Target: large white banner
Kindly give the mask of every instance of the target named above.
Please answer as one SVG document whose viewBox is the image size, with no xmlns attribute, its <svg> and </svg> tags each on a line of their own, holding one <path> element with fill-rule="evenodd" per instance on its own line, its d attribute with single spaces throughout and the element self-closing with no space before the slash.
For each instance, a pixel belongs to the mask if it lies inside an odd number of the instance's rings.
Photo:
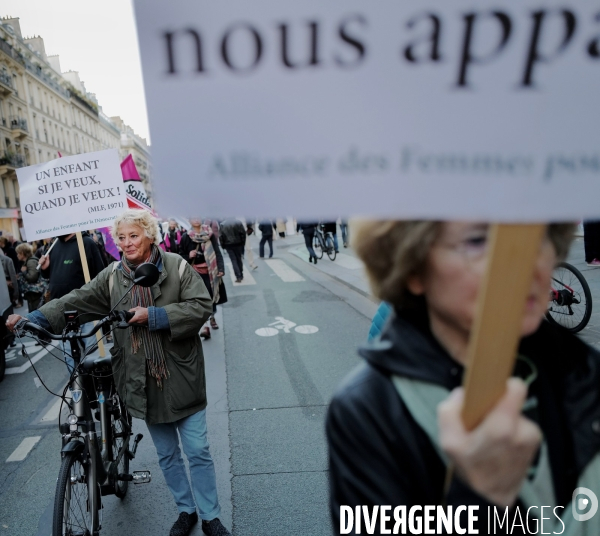
<svg viewBox="0 0 600 536">
<path fill-rule="evenodd" d="M 600 215 L 600 5 L 590 0 L 505 0 L 494 2 L 483 0 L 252 0 L 134 0 L 151 130 L 157 208 L 164 214 L 273 216 L 292 212 L 296 217 L 363 215 L 414 218 L 468 218 L 521 221 L 569 219 Z"/>
<path fill-rule="evenodd" d="M 127 201 L 120 166 L 118 152 L 114 149 L 64 157 L 41 164 L 17 169 L 17 177 L 19 182 L 21 211 L 27 238 L 31 241 L 81 231 L 109 226 L 115 218 L 127 208 Z"/>
</svg>

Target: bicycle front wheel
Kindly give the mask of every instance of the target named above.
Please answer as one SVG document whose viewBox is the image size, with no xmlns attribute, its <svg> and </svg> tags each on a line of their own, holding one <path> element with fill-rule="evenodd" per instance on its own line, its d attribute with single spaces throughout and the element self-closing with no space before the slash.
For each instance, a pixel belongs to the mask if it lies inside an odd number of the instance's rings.
<svg viewBox="0 0 600 536">
<path fill-rule="evenodd" d="M 573 333 L 579 332 L 588 324 L 592 310 L 592 298 L 589 285 L 579 270 L 566 262 L 561 262 L 556 266 L 552 278 L 552 286 L 553 294 L 550 300 L 546 317 L 552 323 L 563 327 Z"/>
<path fill-rule="evenodd" d="M 97 512 L 91 503 L 89 492 L 89 473 L 87 464 L 83 462 L 80 454 L 73 452 L 66 452 L 62 460 L 57 483 L 54 508 L 52 536 L 69 536 L 74 535 L 91 536 L 95 533 L 98 516 Z"/>
<path fill-rule="evenodd" d="M 313 248 L 315 252 L 318 259 L 322 259 L 324 254 L 322 245 L 319 236 L 315 235 L 313 241 Z"/>
<path fill-rule="evenodd" d="M 121 416 L 115 416 L 112 420 L 112 430 L 113 456 L 118 459 L 117 468 L 118 474 L 129 474 L 129 464 L 130 460 L 129 453 L 129 446 L 131 434 L 131 418 L 123 404 L 119 398 L 119 403 L 121 412 Z M 129 481 L 117 481 L 115 484 L 115 494 L 118 498 L 123 499 L 127 492 Z"/>
</svg>

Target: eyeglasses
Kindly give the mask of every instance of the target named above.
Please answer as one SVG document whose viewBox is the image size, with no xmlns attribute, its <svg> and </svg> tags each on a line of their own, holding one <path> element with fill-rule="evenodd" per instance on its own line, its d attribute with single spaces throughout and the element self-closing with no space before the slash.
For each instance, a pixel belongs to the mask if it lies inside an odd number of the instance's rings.
<svg viewBox="0 0 600 536">
<path fill-rule="evenodd" d="M 435 243 L 435 246 L 453 251 L 460 255 L 469 261 L 476 261 L 484 258 L 488 250 L 489 241 L 487 229 L 478 229 L 470 232 L 463 238 L 459 240 L 446 242 L 442 241 Z"/>
<path fill-rule="evenodd" d="M 468 231 L 465 237 L 459 240 L 446 242 L 441 241 L 434 243 L 435 246 L 454 251 L 468 261 L 477 261 L 485 258 L 488 252 L 490 241 L 489 232 L 489 228 L 480 228 Z M 542 247 L 546 247 L 552 244 L 548 233 L 546 233 L 542 242 Z"/>
</svg>

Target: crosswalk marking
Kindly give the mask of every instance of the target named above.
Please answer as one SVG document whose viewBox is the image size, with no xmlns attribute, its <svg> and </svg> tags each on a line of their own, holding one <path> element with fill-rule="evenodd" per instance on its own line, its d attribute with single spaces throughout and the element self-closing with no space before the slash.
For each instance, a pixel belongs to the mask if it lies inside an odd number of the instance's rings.
<svg viewBox="0 0 600 536">
<path fill-rule="evenodd" d="M 236 279 L 232 264 L 230 260 L 225 260 L 226 268 L 231 278 L 232 282 L 234 286 L 255 285 L 257 284 L 251 273 L 251 271 L 244 262 L 244 266 L 243 279 L 241 283 L 236 283 Z"/>
<path fill-rule="evenodd" d="M 26 437 L 13 452 L 7 459 L 6 462 L 16 462 L 24 460 L 33 448 L 41 438 L 41 436 L 35 436 L 31 437 Z"/>
<path fill-rule="evenodd" d="M 66 406 L 61 398 L 57 398 L 57 399 L 44 416 L 41 418 L 40 423 L 52 422 L 58 419 L 61 405 Z"/>
<path fill-rule="evenodd" d="M 266 259 L 265 262 L 282 281 L 287 282 L 295 282 L 306 281 L 303 277 L 289 266 L 282 260 L 278 259 Z"/>
</svg>

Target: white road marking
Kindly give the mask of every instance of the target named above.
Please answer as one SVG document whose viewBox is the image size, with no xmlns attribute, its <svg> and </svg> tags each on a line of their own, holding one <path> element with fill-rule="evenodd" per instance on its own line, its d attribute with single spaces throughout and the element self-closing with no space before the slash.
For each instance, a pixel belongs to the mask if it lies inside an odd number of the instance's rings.
<svg viewBox="0 0 600 536">
<path fill-rule="evenodd" d="M 43 357 L 49 352 L 47 348 L 42 348 L 42 350 L 29 360 L 25 363 L 19 367 L 7 367 L 5 373 L 8 374 L 20 374 L 24 372 L 31 367 L 31 363 L 35 364 Z"/>
<path fill-rule="evenodd" d="M 42 384 L 39 378 L 38 377 L 34 377 L 33 380 L 36 387 L 37 388 L 39 388 Z"/>
<path fill-rule="evenodd" d="M 295 328 L 295 331 L 302 334 L 313 334 L 319 331 L 319 330 L 316 326 L 308 325 L 300 325 Z"/>
<path fill-rule="evenodd" d="M 61 405 L 66 406 L 61 398 L 57 398 L 54 404 L 50 408 L 45 415 L 41 418 L 40 423 L 52 422 L 58 419 Z"/>
<path fill-rule="evenodd" d="M 274 336 L 278 334 L 279 330 L 275 328 L 267 327 L 265 328 L 260 328 L 255 331 L 255 332 L 258 336 L 265 337 Z"/>
<path fill-rule="evenodd" d="M 314 334 L 320 330 L 315 326 L 309 325 L 302 325 L 298 326 L 293 322 L 286 319 L 284 317 L 278 316 L 275 322 L 269 324 L 269 327 L 261 328 L 255 330 L 255 334 L 262 337 L 268 337 L 277 335 L 280 331 L 284 333 L 291 333 L 291 329 L 294 329 L 297 333 L 304 334 Z"/>
<path fill-rule="evenodd" d="M 287 282 L 296 282 L 305 281 L 305 279 L 282 260 L 278 259 L 268 259 L 264 261 L 282 281 Z"/>
<path fill-rule="evenodd" d="M 244 266 L 243 279 L 241 283 L 236 283 L 236 279 L 232 264 L 229 259 L 225 260 L 226 268 L 230 275 L 232 282 L 234 286 L 255 285 L 257 284 L 251 273 L 251 271 L 244 262 Z"/>
<path fill-rule="evenodd" d="M 7 459 L 6 462 L 16 462 L 24 460 L 33 448 L 41 438 L 41 436 L 34 436 L 32 437 L 26 437 Z"/>
</svg>

